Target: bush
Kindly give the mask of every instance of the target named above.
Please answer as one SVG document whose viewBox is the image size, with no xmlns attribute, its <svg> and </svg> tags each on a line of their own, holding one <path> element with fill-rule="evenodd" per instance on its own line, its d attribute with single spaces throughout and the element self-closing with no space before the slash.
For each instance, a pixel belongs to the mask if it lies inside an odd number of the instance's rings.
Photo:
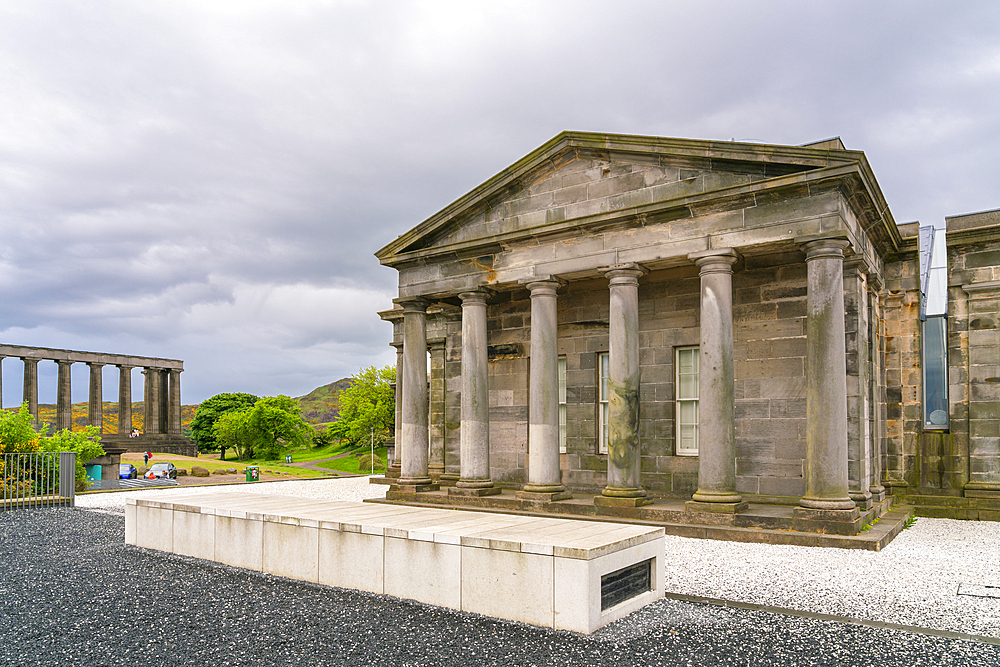
<svg viewBox="0 0 1000 667">
<path fill-rule="evenodd" d="M 358 469 L 359 473 L 364 474 L 371 472 L 374 458 L 374 468 L 376 472 L 384 471 L 385 466 L 385 462 L 379 457 L 377 455 L 373 457 L 371 453 L 366 453 L 358 457 Z"/>
</svg>

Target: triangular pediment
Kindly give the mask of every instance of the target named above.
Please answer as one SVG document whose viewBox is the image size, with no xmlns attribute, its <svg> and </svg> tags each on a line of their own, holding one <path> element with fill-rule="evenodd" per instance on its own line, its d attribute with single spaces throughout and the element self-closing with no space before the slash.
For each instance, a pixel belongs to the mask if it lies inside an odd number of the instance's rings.
<svg viewBox="0 0 1000 667">
<path fill-rule="evenodd" d="M 375 253 L 382 263 L 391 265 L 420 255 L 447 252 L 474 254 L 485 246 L 553 233 L 575 224 L 586 225 L 588 221 L 632 217 L 685 202 L 740 196 L 740 192 L 808 172 L 864 162 L 864 153 L 833 147 L 802 147 L 568 132 L 563 133 Z"/>
</svg>

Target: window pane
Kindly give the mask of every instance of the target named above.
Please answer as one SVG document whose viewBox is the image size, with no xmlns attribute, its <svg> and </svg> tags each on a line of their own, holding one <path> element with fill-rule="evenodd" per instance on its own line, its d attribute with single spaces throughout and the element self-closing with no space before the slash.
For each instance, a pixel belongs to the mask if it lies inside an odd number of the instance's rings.
<svg viewBox="0 0 1000 667">
<path fill-rule="evenodd" d="M 566 403 L 566 390 L 567 374 L 566 357 L 563 356 L 558 358 L 558 372 L 559 394 L 559 403 Z"/>
<path fill-rule="evenodd" d="M 698 433 L 699 417 L 698 413 L 699 379 L 699 349 L 695 347 L 677 348 L 675 355 L 676 372 L 675 377 L 675 410 L 676 454 L 698 455 Z"/>
<path fill-rule="evenodd" d="M 694 399 L 698 398 L 698 375 L 693 375 L 681 374 L 678 378 L 678 382 L 677 399 Z"/>
<path fill-rule="evenodd" d="M 922 360 L 924 387 L 924 421 L 927 428 L 948 428 L 949 421 L 946 317 L 928 317 L 923 324 L 922 351 Z"/>
</svg>

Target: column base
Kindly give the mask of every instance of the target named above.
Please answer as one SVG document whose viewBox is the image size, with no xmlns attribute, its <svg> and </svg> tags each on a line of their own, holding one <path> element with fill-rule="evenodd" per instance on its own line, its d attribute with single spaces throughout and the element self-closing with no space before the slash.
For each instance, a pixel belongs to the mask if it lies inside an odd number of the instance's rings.
<svg viewBox="0 0 1000 667">
<path fill-rule="evenodd" d="M 871 485 L 870 490 L 871 496 L 873 503 L 880 503 L 885 500 L 886 494 L 886 490 L 883 486 L 879 485 Z"/>
<path fill-rule="evenodd" d="M 744 501 L 730 503 L 722 502 L 704 502 L 692 500 L 685 503 L 685 511 L 692 512 L 702 512 L 713 513 L 734 514 L 744 512 L 748 509 L 748 503 Z"/>
<path fill-rule="evenodd" d="M 391 492 L 414 493 L 418 493 L 432 491 L 438 491 L 440 487 L 438 484 L 432 483 L 428 479 L 427 483 L 410 483 L 398 482 L 390 485 L 389 490 Z"/>
<path fill-rule="evenodd" d="M 453 487 L 457 483 L 460 478 L 459 474 L 453 473 L 444 473 L 437 480 L 438 484 L 442 487 Z"/>
<path fill-rule="evenodd" d="M 497 487 L 473 487 L 473 488 L 457 486 L 447 487 L 447 493 L 449 496 L 480 497 L 497 495 L 501 494 L 501 488 Z"/>
<path fill-rule="evenodd" d="M 594 505 L 604 507 L 626 507 L 624 508 L 640 507 L 647 504 L 651 504 L 652 500 L 647 500 L 645 496 L 625 497 L 620 497 L 599 495 L 594 497 Z"/>
<path fill-rule="evenodd" d="M 872 494 L 869 492 L 850 492 L 849 495 L 852 500 L 861 512 L 864 512 L 872 508 L 874 504 Z"/>
<path fill-rule="evenodd" d="M 980 482 L 969 482 L 964 487 L 964 496 L 968 498 L 1000 498 L 1000 484 L 996 483 Z"/>
<path fill-rule="evenodd" d="M 797 507 L 793 509 L 793 530 L 844 535 L 857 535 L 861 529 L 860 510 L 855 506 L 850 509 L 814 509 L 803 507 Z"/>
<path fill-rule="evenodd" d="M 515 493 L 515 497 L 520 500 L 524 500 L 533 502 L 548 503 L 564 500 L 572 498 L 572 493 L 564 489 L 552 491 L 534 491 L 528 490 L 527 487 Z"/>
<path fill-rule="evenodd" d="M 848 511 L 858 508 L 854 500 L 849 496 L 844 498 L 815 498 L 805 497 L 801 498 L 799 504 L 800 508 L 810 510 L 841 511 Z"/>
<path fill-rule="evenodd" d="M 734 492 L 705 492 L 699 490 L 692 495 L 692 501 L 700 503 L 711 504 L 719 503 L 722 504 L 737 504 L 743 501 L 742 496 Z"/>
<path fill-rule="evenodd" d="M 385 477 L 388 479 L 395 479 L 401 477 L 401 465 L 397 465 L 393 465 L 388 467 Z"/>
<path fill-rule="evenodd" d="M 444 466 L 432 466 L 434 465 L 428 467 L 428 472 L 432 479 L 438 479 L 445 471 Z"/>
</svg>

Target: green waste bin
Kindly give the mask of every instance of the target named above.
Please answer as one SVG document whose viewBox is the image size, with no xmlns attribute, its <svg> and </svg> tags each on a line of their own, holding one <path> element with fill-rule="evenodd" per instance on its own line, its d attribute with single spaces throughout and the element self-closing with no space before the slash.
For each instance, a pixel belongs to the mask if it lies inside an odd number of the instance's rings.
<svg viewBox="0 0 1000 667">
<path fill-rule="evenodd" d="M 255 466 L 249 466 L 245 468 L 246 478 L 246 482 L 252 482 L 259 481 L 260 471 L 259 467 Z"/>
</svg>

